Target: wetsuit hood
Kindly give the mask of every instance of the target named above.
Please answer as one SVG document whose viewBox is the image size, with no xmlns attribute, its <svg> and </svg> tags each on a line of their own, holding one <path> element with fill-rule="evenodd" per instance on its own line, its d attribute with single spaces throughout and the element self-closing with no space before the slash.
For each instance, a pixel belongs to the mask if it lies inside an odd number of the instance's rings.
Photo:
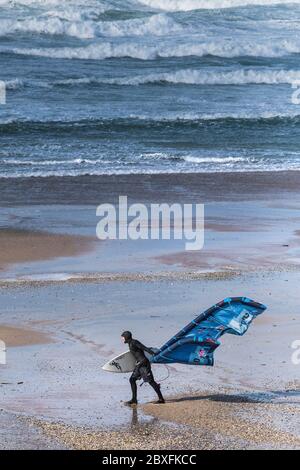
<svg viewBox="0 0 300 470">
<path fill-rule="evenodd" d="M 127 343 L 132 339 L 132 333 L 129 331 L 124 331 L 121 335 L 124 339 L 126 344 Z"/>
</svg>

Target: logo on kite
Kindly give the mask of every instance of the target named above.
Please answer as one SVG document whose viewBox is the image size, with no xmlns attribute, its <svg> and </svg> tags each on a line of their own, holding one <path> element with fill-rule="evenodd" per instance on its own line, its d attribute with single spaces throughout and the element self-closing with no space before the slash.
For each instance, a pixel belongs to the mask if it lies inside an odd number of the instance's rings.
<svg viewBox="0 0 300 470">
<path fill-rule="evenodd" d="M 198 353 L 200 358 L 205 357 L 206 353 L 205 350 L 201 349 L 203 350 L 198 351 L 200 352 Z"/>
</svg>

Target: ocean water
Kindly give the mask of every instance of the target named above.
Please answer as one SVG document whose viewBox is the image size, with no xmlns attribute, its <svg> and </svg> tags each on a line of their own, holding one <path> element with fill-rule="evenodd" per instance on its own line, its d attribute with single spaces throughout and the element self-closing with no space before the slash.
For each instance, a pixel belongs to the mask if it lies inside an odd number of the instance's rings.
<svg viewBox="0 0 300 470">
<path fill-rule="evenodd" d="M 0 79 L 6 83 L 6 104 L 0 105 L 0 177 L 18 177 L 131 173 L 210 172 L 300 169 L 300 53 L 300 0 L 295 2 L 269 0 L 0 0 Z"/>
</svg>

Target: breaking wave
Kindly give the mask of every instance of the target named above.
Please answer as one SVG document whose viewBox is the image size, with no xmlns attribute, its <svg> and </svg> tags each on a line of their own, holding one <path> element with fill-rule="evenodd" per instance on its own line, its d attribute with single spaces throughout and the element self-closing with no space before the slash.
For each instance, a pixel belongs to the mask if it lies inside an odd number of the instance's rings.
<svg viewBox="0 0 300 470">
<path fill-rule="evenodd" d="M 236 123 L 239 127 L 256 124 L 260 126 L 267 125 L 280 125 L 285 122 L 297 124 L 300 122 L 300 114 L 295 112 L 295 114 L 265 112 L 260 114 L 250 113 L 234 113 L 230 114 L 222 113 L 203 114 L 197 113 L 180 113 L 154 116 L 132 115 L 121 118 L 99 118 L 76 120 L 42 120 L 36 121 L 28 119 L 18 120 L 8 120 L 0 122 L 0 130 L 8 134 L 23 133 L 44 133 L 56 131 L 58 133 L 77 133 L 85 130 L 100 129 L 104 131 L 110 131 L 113 129 L 125 130 L 136 129 L 159 129 L 166 130 L 166 124 L 169 129 L 178 127 L 182 129 L 185 127 L 201 125 L 206 122 L 209 127 L 212 122 L 218 123 L 222 126 L 226 125 L 231 126 Z"/>
<path fill-rule="evenodd" d="M 7 158 L 2 160 L 3 163 L 8 165 L 23 166 L 43 166 L 47 167 L 50 166 L 58 167 L 61 165 L 97 165 L 106 161 L 103 159 L 95 159 L 95 160 L 83 158 L 77 158 L 66 160 L 59 159 L 51 160 L 31 160 L 20 158 L 21 159 L 13 158 Z"/>
<path fill-rule="evenodd" d="M 141 4 L 146 5 L 150 7 L 168 11 L 187 11 L 199 9 L 220 9 L 227 8 L 242 7 L 252 5 L 259 5 L 263 6 L 283 4 L 299 4 L 299 0 L 239 0 L 139 0 Z"/>
<path fill-rule="evenodd" d="M 195 56 L 201 57 L 209 55 L 229 58 L 246 56 L 255 57 L 279 57 L 291 54 L 300 54 L 300 41 L 283 40 L 277 44 L 271 42 L 258 44 L 247 42 L 239 44 L 235 41 L 226 42 L 222 43 L 218 41 L 207 42 L 200 44 L 181 44 L 174 46 L 165 45 L 151 46 L 132 42 L 128 42 L 120 44 L 115 44 L 108 42 L 93 44 L 84 47 L 38 48 L 16 48 L 0 47 L 0 53 L 8 53 L 32 56 L 61 59 L 70 59 L 101 60 L 109 58 L 117 58 L 128 57 L 143 60 L 153 60 L 157 58 L 165 58 Z"/>
<path fill-rule="evenodd" d="M 5 81 L 6 88 L 10 90 L 17 90 L 26 86 L 33 87 L 47 88 L 58 87 L 76 87 L 92 85 L 108 85 L 135 86 L 151 84 L 171 84 L 178 85 L 182 84 L 187 85 L 232 85 L 265 84 L 270 85 L 300 83 L 300 70 L 269 70 L 253 69 L 237 70 L 225 72 L 215 71 L 205 71 L 189 69 L 185 69 L 173 72 L 158 73 L 139 75 L 132 77 L 120 77 L 112 79 L 93 77 L 70 78 L 52 81 L 32 80 L 28 79 L 26 80 L 17 78 Z"/>
<path fill-rule="evenodd" d="M 198 85 L 232 85 L 255 84 L 289 84 L 300 81 L 300 70 L 257 70 L 253 69 L 232 71 L 228 72 L 206 71 L 187 69 L 173 72 L 160 73 L 130 77 L 107 79 L 101 79 L 94 77 L 87 77 L 75 79 L 69 79 L 53 82 L 53 85 L 68 85 L 72 86 L 94 84 L 106 84 L 132 86 L 146 84 L 158 84 L 162 83 L 175 84 Z"/>
<path fill-rule="evenodd" d="M 244 162 L 248 161 L 248 158 L 240 157 L 199 157 L 189 156 L 185 156 L 184 155 L 183 160 L 189 163 L 204 164 L 218 163 L 219 164 L 227 164 L 240 162 Z"/>
<path fill-rule="evenodd" d="M 82 21 L 79 17 L 77 21 L 67 21 L 58 17 L 42 18 L 38 17 L 28 18 L 21 20 L 0 20 L 0 36 L 5 36 L 17 33 L 32 33 L 48 35 L 61 35 L 75 37 L 79 39 L 91 39 L 98 36 L 119 37 L 127 36 L 158 35 L 165 35 L 180 31 L 181 27 L 173 20 L 164 14 L 157 14 L 146 18 L 139 18 L 130 20 L 118 21 L 109 21 L 95 22 L 90 20 L 86 21 Z"/>
</svg>

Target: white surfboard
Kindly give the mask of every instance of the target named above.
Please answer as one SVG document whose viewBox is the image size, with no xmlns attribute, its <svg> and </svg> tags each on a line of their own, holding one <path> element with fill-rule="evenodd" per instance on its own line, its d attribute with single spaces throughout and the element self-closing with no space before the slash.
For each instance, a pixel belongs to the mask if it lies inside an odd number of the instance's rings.
<svg viewBox="0 0 300 470">
<path fill-rule="evenodd" d="M 135 369 L 136 361 L 133 355 L 130 351 L 127 351 L 115 357 L 102 366 L 102 369 L 109 372 L 120 373 L 126 373 L 131 372 Z M 145 353 L 146 357 L 150 360 L 151 355 L 147 353 Z"/>
</svg>

